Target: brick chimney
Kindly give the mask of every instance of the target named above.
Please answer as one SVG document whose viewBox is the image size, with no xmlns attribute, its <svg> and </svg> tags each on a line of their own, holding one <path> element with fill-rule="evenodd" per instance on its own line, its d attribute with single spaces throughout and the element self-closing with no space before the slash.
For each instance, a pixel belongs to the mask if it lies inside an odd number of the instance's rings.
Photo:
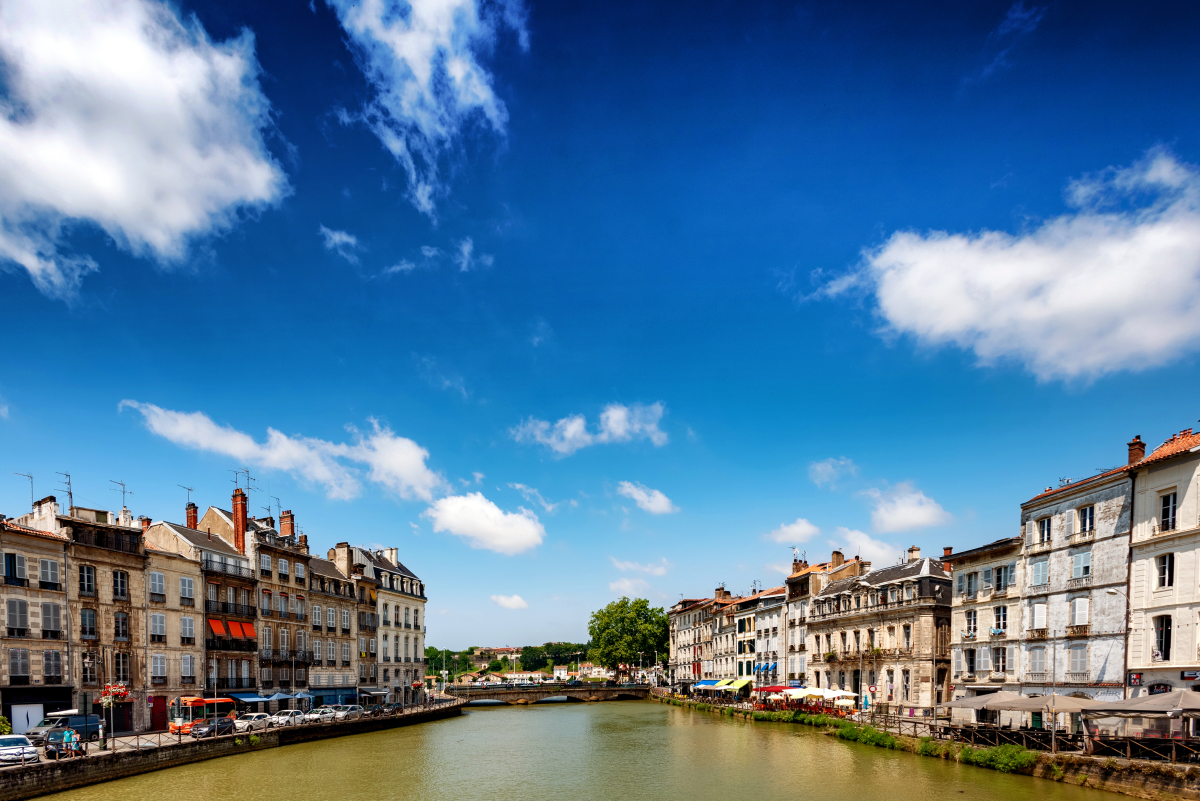
<svg viewBox="0 0 1200 801">
<path fill-rule="evenodd" d="M 943 560 L 943 567 L 947 573 L 952 572 L 952 563 L 949 561 L 952 554 L 952 546 L 944 546 Z"/>
<path fill-rule="evenodd" d="M 198 506 L 193 502 L 189 502 L 186 507 L 186 526 L 191 529 L 196 529 L 198 525 Z"/>
<path fill-rule="evenodd" d="M 907 550 L 907 561 L 910 563 L 920 560 L 921 556 L 921 551 L 919 547 L 914 545 Z"/>
<path fill-rule="evenodd" d="M 294 536 L 295 530 L 294 516 L 291 510 L 283 510 L 280 515 L 280 535 L 286 538 Z"/>
<path fill-rule="evenodd" d="M 232 507 L 234 547 L 242 554 L 246 554 L 246 530 L 247 522 L 246 511 L 247 497 L 245 492 L 240 487 L 235 489 L 232 498 Z"/>
<path fill-rule="evenodd" d="M 298 545 L 301 550 L 306 554 L 308 553 L 308 542 L 307 535 L 303 534 L 300 534 L 298 540 Z"/>
<path fill-rule="evenodd" d="M 144 516 L 140 516 L 139 520 L 141 524 L 142 531 L 144 532 L 150 527 L 151 523 L 151 518 Z"/>
<path fill-rule="evenodd" d="M 836 568 L 842 565 L 845 561 L 843 553 L 839 550 L 834 550 L 831 554 L 831 568 Z"/>
<path fill-rule="evenodd" d="M 1146 447 L 1145 442 L 1142 441 L 1140 435 L 1136 435 L 1128 444 L 1128 464 L 1132 465 L 1140 461 L 1145 457 Z"/>
</svg>

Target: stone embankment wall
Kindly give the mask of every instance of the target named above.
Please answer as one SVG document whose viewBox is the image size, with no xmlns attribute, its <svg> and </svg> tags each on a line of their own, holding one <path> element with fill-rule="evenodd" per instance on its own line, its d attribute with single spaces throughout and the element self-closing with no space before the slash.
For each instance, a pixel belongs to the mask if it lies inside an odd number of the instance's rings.
<svg viewBox="0 0 1200 801">
<path fill-rule="evenodd" d="M 227 736 L 212 740 L 194 740 L 184 736 L 182 743 L 144 751 L 97 752 L 94 747 L 89 758 L 42 762 L 29 766 L 0 769 L 0 801 L 14 801 L 205 760 L 303 742 L 378 731 L 457 716 L 461 714 L 463 703 L 453 702 L 427 711 L 382 718 L 368 718 L 355 721 L 256 731 L 258 743 L 249 745 L 249 735 Z M 234 743 L 239 738 L 243 745 Z"/>
<path fill-rule="evenodd" d="M 1097 757 L 1075 754 L 1054 754 L 1030 751 L 1025 753 L 1027 766 L 999 768 L 1035 777 L 1148 799 L 1184 799 L 1188 801 L 1200 801 L 1200 766 L 1184 764 Z M 958 761 L 986 767 L 986 760 L 978 758 L 993 749 L 977 749 L 947 741 L 936 741 L 925 738 L 918 739 L 875 730 L 846 720 L 801 714 L 760 712 L 706 704 L 655 695 L 655 701 L 751 720 L 819 726 L 825 734 L 869 745 L 907 751 L 917 755 Z"/>
</svg>

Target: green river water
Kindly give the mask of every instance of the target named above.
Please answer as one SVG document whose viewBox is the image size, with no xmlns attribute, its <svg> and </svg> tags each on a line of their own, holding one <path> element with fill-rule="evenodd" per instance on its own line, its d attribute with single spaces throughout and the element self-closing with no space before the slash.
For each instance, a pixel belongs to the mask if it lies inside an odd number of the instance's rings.
<svg viewBox="0 0 1200 801">
<path fill-rule="evenodd" d="M 1032 797 L 1042 801 L 1115 801 L 1122 796 L 836 740 L 801 725 L 740 721 L 645 700 L 586 704 L 543 704 L 527 707 L 468 707 L 461 717 L 382 732 L 343 737 L 211 760 L 49 796 L 59 801 L 177 801 L 188 799 L 273 799 L 311 801 L 378 801 L 385 799 L 456 801 L 479 799 L 574 801 L 597 799 L 772 801 L 806 797 L 900 801 L 952 801 L 959 793 L 972 801 L 1015 801 Z"/>
</svg>

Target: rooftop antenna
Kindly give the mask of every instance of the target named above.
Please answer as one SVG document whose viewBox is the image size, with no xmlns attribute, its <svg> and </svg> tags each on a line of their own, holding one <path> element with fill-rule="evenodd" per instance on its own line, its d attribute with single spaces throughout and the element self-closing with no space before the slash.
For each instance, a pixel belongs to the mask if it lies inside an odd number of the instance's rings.
<svg viewBox="0 0 1200 801">
<path fill-rule="evenodd" d="M 189 504 L 191 503 L 190 498 L 190 493 L 195 490 L 191 487 L 187 487 L 181 484 L 177 484 L 177 486 L 186 490 L 188 494 L 187 499 Z"/>
<path fill-rule="evenodd" d="M 281 514 L 281 507 L 280 498 L 276 496 L 268 496 L 275 501 L 277 513 L 277 516 Z M 269 506 L 268 508 L 268 514 L 269 512 Z"/>
<path fill-rule="evenodd" d="M 127 508 L 126 499 L 126 495 L 132 497 L 134 493 L 130 490 L 127 489 L 125 482 L 114 480 L 109 480 L 110 482 L 119 486 L 122 494 L 122 508 Z M 119 491 L 115 488 L 110 488 L 111 491 Z"/>
<path fill-rule="evenodd" d="M 31 474 L 15 473 L 15 475 L 22 476 L 28 478 L 30 483 L 31 501 L 31 512 L 34 505 L 35 500 L 34 495 L 33 476 Z"/>
<path fill-rule="evenodd" d="M 58 472 L 57 474 L 65 476 L 65 487 L 69 500 L 69 510 L 74 509 L 71 478 L 70 474 L 65 472 Z"/>
<path fill-rule="evenodd" d="M 242 471 L 239 469 L 231 469 L 227 471 L 234 473 L 234 478 L 235 488 L 240 488 L 239 476 Z"/>
</svg>

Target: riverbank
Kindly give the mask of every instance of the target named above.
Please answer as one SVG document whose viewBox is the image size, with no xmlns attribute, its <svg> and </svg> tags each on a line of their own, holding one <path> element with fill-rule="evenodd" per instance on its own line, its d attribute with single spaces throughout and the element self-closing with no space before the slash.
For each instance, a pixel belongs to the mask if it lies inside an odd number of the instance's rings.
<svg viewBox="0 0 1200 801">
<path fill-rule="evenodd" d="M 461 715 L 465 702 L 456 700 L 422 710 L 389 717 L 367 718 L 354 721 L 262 730 L 258 732 L 200 740 L 187 739 L 142 751 L 95 752 L 83 759 L 51 761 L 0 770 L 0 801 L 16 801 L 207 760 L 312 741 L 399 728 Z"/>
<path fill-rule="evenodd" d="M 812 715 L 799 712 L 767 712 L 746 710 L 654 695 L 653 700 L 702 712 L 747 720 L 804 725 L 818 729 L 824 734 L 848 741 L 1010 773 L 1014 773 L 1147 799 L 1179 798 L 1200 801 L 1200 767 L 1111 758 L 1101 758 L 1075 754 L 1051 754 L 1027 750 L 1017 746 L 1001 746 L 993 748 L 976 748 L 952 742 L 910 737 L 879 730 L 859 723 L 825 715 Z"/>
</svg>

